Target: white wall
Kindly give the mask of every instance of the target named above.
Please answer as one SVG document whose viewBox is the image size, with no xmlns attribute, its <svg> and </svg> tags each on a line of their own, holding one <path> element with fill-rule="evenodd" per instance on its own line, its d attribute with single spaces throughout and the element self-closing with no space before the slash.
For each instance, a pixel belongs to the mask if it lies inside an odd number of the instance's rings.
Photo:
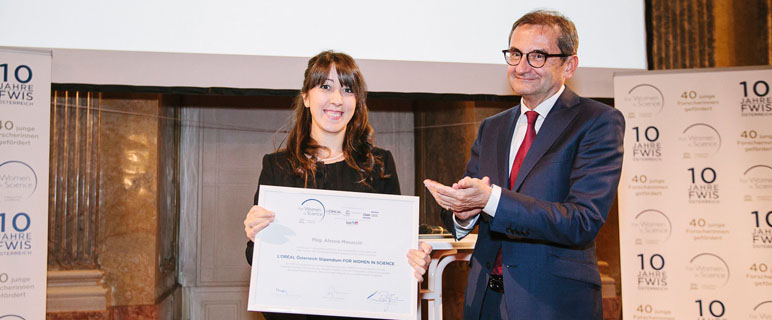
<svg viewBox="0 0 772 320">
<path fill-rule="evenodd" d="M 585 1 L 563 0 L 395 0 L 383 2 L 360 0 L 319 1 L 308 0 L 290 1 L 234 0 L 203 1 L 199 0 L 71 0 L 67 1 L 39 0 L 0 0 L 0 19 L 4 26 L 0 36 L 0 46 L 135 51 L 199 53 L 300 57 L 308 57 L 328 48 L 348 53 L 357 59 L 502 64 L 503 60 L 500 50 L 506 48 L 509 29 L 519 16 L 535 8 L 549 8 L 561 11 L 576 23 L 580 38 L 580 65 L 586 67 L 646 69 L 644 3 L 640 0 L 599 0 Z"/>
</svg>

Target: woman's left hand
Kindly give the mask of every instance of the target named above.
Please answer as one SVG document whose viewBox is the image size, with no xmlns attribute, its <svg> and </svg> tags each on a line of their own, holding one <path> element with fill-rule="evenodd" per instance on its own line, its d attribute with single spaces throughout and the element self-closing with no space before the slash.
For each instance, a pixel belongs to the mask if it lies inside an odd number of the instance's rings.
<svg viewBox="0 0 772 320">
<path fill-rule="evenodd" d="M 419 249 L 410 249 L 406 255 L 409 263 L 414 270 L 414 276 L 419 282 L 419 283 L 423 281 L 423 276 L 426 272 L 428 267 L 431 260 L 430 252 L 432 252 L 432 248 L 430 244 L 423 242 L 419 242 Z"/>
</svg>

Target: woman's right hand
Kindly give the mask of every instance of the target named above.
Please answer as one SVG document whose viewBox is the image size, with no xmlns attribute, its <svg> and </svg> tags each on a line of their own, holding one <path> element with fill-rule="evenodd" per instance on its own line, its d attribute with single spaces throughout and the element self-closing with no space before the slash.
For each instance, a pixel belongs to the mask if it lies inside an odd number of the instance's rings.
<svg viewBox="0 0 772 320">
<path fill-rule="evenodd" d="M 274 212 L 269 211 L 262 207 L 255 205 L 248 212 L 244 221 L 246 235 L 250 240 L 254 241 L 255 235 L 266 227 L 275 220 L 275 216 Z"/>
</svg>

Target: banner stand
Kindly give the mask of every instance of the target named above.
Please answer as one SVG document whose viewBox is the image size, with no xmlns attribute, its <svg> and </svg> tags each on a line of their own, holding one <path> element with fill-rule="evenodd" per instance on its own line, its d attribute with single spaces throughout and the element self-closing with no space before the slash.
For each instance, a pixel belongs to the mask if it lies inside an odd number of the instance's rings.
<svg viewBox="0 0 772 320">
<path fill-rule="evenodd" d="M 44 320 L 46 311 L 47 261 L 47 238 L 49 175 L 49 155 L 51 95 L 51 52 L 46 52 L 0 49 L 0 319 Z"/>
<path fill-rule="evenodd" d="M 626 116 L 624 165 L 619 188 L 620 253 L 624 319 L 772 319 L 772 67 L 661 71 L 617 74 L 614 79 L 615 105 Z"/>
</svg>

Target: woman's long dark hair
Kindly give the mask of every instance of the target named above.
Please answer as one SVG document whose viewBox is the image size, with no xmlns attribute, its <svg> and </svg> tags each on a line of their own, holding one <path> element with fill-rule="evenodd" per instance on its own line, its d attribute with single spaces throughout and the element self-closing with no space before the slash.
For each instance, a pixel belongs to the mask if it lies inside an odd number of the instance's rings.
<svg viewBox="0 0 772 320">
<path fill-rule="evenodd" d="M 294 122 L 288 134 L 286 148 L 288 159 L 293 173 L 297 176 L 303 178 L 305 187 L 316 186 L 316 174 L 318 163 L 316 156 L 319 149 L 328 149 L 320 145 L 310 137 L 312 120 L 310 109 L 305 107 L 303 101 L 303 95 L 326 81 L 333 66 L 335 67 L 341 85 L 350 88 L 356 97 L 356 104 L 353 116 L 347 124 L 343 144 L 343 151 L 345 162 L 359 173 L 361 180 L 357 182 L 370 187 L 376 173 L 381 178 L 388 178 L 383 169 L 383 160 L 372 153 L 374 132 L 368 120 L 368 113 L 366 104 L 367 88 L 363 77 L 353 58 L 346 54 L 329 51 L 324 51 L 310 59 L 304 74 L 304 80 L 302 90 L 296 97 L 293 104 L 294 114 Z"/>
</svg>

